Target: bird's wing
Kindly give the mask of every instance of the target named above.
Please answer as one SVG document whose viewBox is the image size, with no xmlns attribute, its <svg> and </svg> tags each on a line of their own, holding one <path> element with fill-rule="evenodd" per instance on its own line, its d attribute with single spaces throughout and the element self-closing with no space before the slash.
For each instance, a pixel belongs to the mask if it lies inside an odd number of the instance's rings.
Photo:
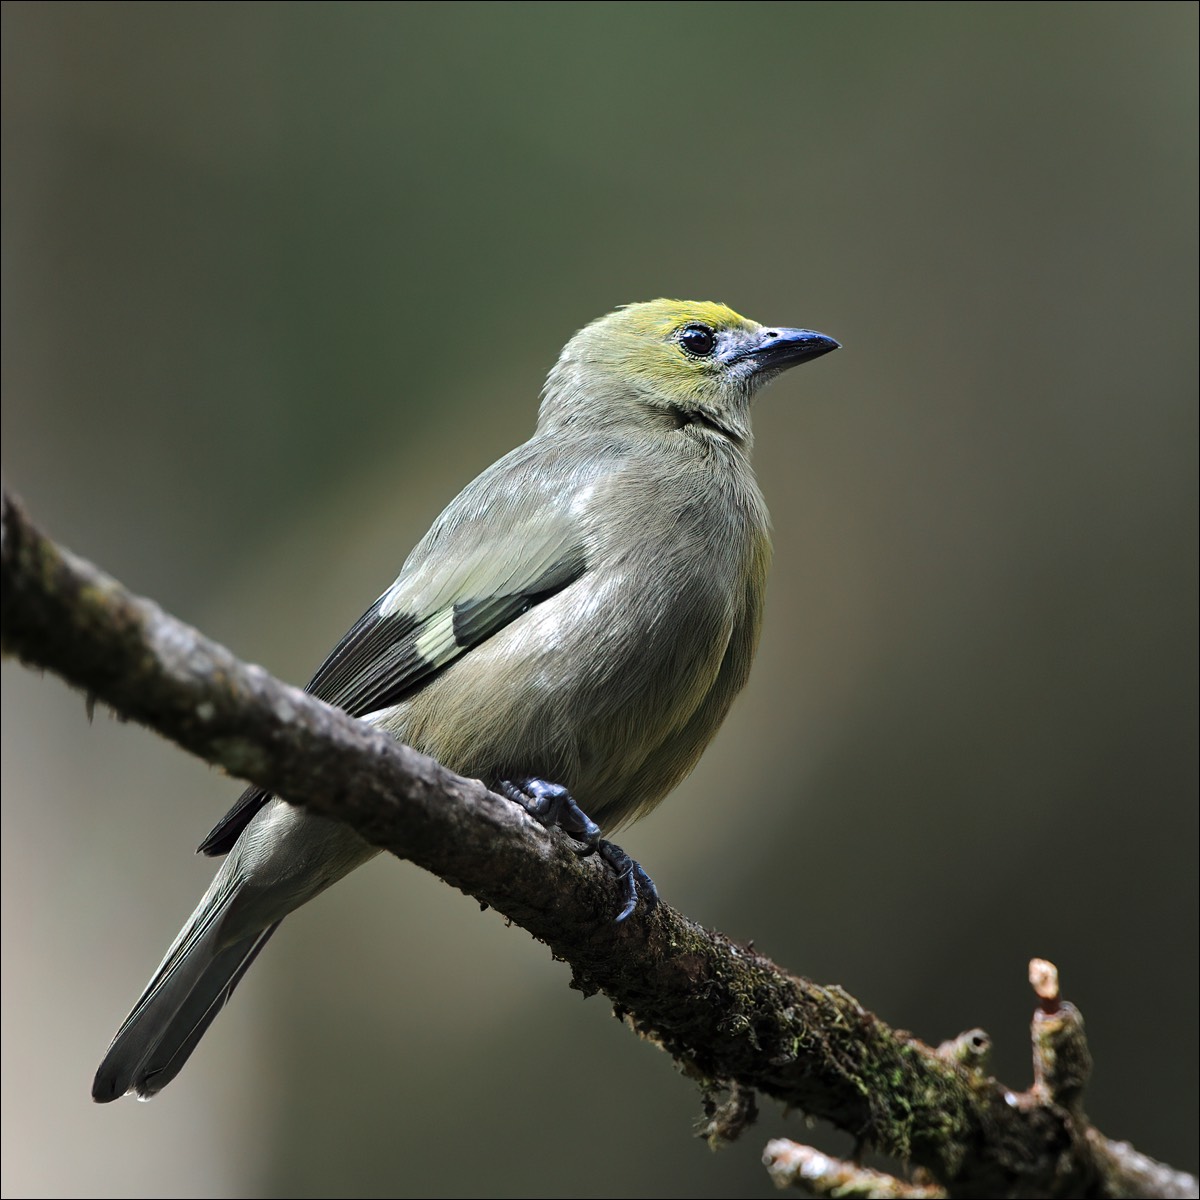
<svg viewBox="0 0 1200 1200">
<path fill-rule="evenodd" d="M 304 689 L 358 717 L 395 705 L 480 642 L 580 577 L 586 568 L 586 553 L 578 522 L 571 516 L 572 498 L 546 478 L 528 444 L 491 467 L 457 498 L 413 551 L 396 582 L 361 617 L 322 664 Z M 250 787 L 198 848 L 207 855 L 224 855 L 271 793 Z"/>
</svg>

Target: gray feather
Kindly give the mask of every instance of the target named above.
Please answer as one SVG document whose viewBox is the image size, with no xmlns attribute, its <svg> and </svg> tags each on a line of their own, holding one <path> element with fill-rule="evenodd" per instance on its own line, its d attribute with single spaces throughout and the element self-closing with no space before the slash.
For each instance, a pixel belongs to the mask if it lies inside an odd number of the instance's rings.
<svg viewBox="0 0 1200 1200">
<path fill-rule="evenodd" d="M 254 816 L 112 1042 L 96 1074 L 92 1092 L 94 1100 L 106 1103 L 132 1091 L 143 1097 L 152 1096 L 173 1079 L 283 917 L 377 852 L 345 826 L 304 812 L 273 799 Z"/>
</svg>

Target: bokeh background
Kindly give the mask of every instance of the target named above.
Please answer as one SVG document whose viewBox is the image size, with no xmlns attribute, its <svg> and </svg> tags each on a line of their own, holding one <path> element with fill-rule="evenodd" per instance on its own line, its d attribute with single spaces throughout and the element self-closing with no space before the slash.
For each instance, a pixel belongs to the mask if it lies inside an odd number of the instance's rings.
<svg viewBox="0 0 1200 1200">
<path fill-rule="evenodd" d="M 936 1042 L 979 1024 L 995 1038 L 994 1072 L 1015 1088 L 1029 1083 L 1027 959 L 1050 956 L 1086 1017 L 1097 1064 L 1086 1107 L 1102 1129 L 1180 1167 L 1197 1169 L 1196 8 L 1194 4 L 6 4 L 3 8 L 3 469 L 52 534 L 243 655 L 298 683 L 381 589 L 436 513 L 480 469 L 529 434 L 542 376 L 575 329 L 620 302 L 663 295 L 722 300 L 764 321 L 809 325 L 842 339 L 845 350 L 778 381 L 757 405 L 758 472 L 773 513 L 777 550 L 762 648 L 750 686 L 693 778 L 623 839 L 675 905 Z M 760 1147 L 779 1132 L 845 1151 L 847 1140 L 766 1103 L 759 1127 L 715 1157 L 692 1134 L 700 1098 L 667 1058 L 616 1023 L 602 997 L 582 1000 L 544 947 L 413 866 L 379 859 L 286 923 L 177 1083 L 153 1104 L 92 1105 L 90 1076 L 112 1034 L 212 872 L 190 853 L 239 788 L 147 732 L 96 714 L 58 681 L 3 664 L 3 1193 L 14 1196 L 771 1196 Z"/>
</svg>

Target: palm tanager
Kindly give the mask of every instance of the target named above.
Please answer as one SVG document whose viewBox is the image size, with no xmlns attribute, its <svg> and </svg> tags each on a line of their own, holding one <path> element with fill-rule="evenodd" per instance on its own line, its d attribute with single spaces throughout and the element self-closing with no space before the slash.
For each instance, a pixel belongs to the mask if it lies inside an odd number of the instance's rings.
<svg viewBox="0 0 1200 1200">
<path fill-rule="evenodd" d="M 622 307 L 573 336 L 547 378 L 534 437 L 489 467 L 454 499 L 409 556 L 398 577 L 335 647 L 306 689 L 515 800 L 601 854 L 623 879 L 626 901 L 618 920 L 657 897 L 650 879 L 628 855 L 602 837 L 651 810 L 692 769 L 746 680 L 757 643 L 769 557 L 768 515 L 751 466 L 750 402 L 758 388 L 785 369 L 835 350 L 839 343 L 811 330 L 763 326 L 715 303 L 660 300 Z M 203 853 L 228 856 L 112 1043 L 94 1079 L 93 1099 L 105 1103 L 131 1091 L 148 1098 L 172 1081 L 282 918 L 378 852 L 348 827 L 250 787 L 202 844 Z"/>
</svg>

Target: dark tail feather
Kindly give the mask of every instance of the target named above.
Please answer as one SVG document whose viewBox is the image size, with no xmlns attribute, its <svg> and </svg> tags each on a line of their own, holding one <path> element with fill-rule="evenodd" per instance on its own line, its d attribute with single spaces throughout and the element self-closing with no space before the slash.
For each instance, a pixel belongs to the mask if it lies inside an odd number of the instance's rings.
<svg viewBox="0 0 1200 1200">
<path fill-rule="evenodd" d="M 103 1104 L 134 1090 L 140 1098 L 152 1097 L 177 1075 L 202 1037 L 264 945 L 279 926 L 278 922 L 220 951 L 206 963 L 207 947 L 194 941 L 169 956 L 117 1034 L 93 1081 L 92 1099 Z"/>
</svg>

